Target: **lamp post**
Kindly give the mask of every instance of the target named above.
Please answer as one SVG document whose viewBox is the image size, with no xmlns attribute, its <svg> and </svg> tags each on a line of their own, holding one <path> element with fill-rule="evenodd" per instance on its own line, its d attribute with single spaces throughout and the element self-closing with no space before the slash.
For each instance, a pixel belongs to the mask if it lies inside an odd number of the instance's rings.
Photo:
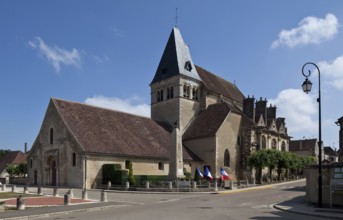
<svg viewBox="0 0 343 220">
<path fill-rule="evenodd" d="M 318 76 L 319 78 L 318 83 L 319 87 L 318 92 L 319 90 L 317 101 L 319 105 L 319 124 L 318 122 L 319 128 L 319 139 L 318 144 L 319 150 L 318 161 L 319 159 L 318 170 L 318 207 L 322 208 L 322 146 L 321 127 L 321 100 L 320 71 L 318 67 L 315 63 L 309 62 L 308 62 L 303 65 L 302 69 L 302 73 L 306 78 L 302 85 L 303 91 L 306 93 L 310 92 L 312 87 L 312 83 L 308 78 L 311 74 L 311 70 L 308 70 L 308 74 L 304 73 L 305 66 L 310 65 L 311 65 L 315 66 L 318 72 Z"/>
</svg>

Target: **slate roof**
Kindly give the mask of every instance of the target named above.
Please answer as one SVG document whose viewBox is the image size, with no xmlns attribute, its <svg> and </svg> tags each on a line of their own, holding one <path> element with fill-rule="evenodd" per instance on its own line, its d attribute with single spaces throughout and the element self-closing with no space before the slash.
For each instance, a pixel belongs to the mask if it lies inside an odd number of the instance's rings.
<svg viewBox="0 0 343 220">
<path fill-rule="evenodd" d="M 180 30 L 176 27 L 174 27 L 170 35 L 164 51 L 154 77 L 151 83 L 152 84 L 179 74 L 190 77 L 194 79 L 201 80 L 192 61 L 188 45 L 184 41 L 181 35 Z M 188 62 L 191 68 L 186 69 L 186 62 Z"/>
<path fill-rule="evenodd" d="M 7 168 L 8 164 L 18 164 L 22 162 L 26 161 L 26 156 L 23 152 L 19 151 L 9 151 L 4 154 L 5 155 L 0 156 L 0 172 L 2 172 Z"/>
<path fill-rule="evenodd" d="M 235 84 L 231 83 L 220 77 L 196 65 L 195 66 L 197 71 L 202 81 L 207 89 L 208 90 L 224 96 L 240 103 L 243 103 L 243 101 L 245 97 Z"/>
<path fill-rule="evenodd" d="M 188 140 L 192 139 L 205 137 L 214 136 L 227 116 L 228 114 L 231 110 L 228 104 L 224 102 L 220 103 L 214 104 L 208 106 L 208 108 L 202 111 L 200 111 L 191 123 L 185 132 L 183 136 L 183 140 Z"/>
<path fill-rule="evenodd" d="M 152 120 L 152 119 L 112 110 L 97 107 L 79 103 L 52 98 L 51 100 L 60 114 L 65 124 L 83 148 L 85 152 L 89 153 L 112 154 L 110 155 L 137 157 L 144 158 L 158 158 L 169 159 L 169 150 L 171 142 L 171 129 L 168 124 Z M 193 159 L 190 154 L 184 151 L 184 159 Z"/>
<path fill-rule="evenodd" d="M 289 144 L 289 151 L 302 151 L 315 150 L 315 147 L 317 143 L 317 139 L 305 139 L 303 140 L 291 140 Z"/>
</svg>

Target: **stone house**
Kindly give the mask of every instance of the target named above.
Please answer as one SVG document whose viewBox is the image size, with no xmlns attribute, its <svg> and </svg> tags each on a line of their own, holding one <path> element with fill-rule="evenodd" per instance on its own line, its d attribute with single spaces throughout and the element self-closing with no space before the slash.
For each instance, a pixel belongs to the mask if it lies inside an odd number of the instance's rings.
<svg viewBox="0 0 343 220">
<path fill-rule="evenodd" d="M 21 163 L 26 161 L 26 154 L 21 151 L 7 151 L 5 154 L 0 156 L 0 178 L 2 183 L 8 183 L 9 181 L 9 175 L 6 170 L 9 164 L 15 164 L 17 165 Z"/>
<path fill-rule="evenodd" d="M 314 157 L 318 159 L 319 154 L 319 150 L 318 143 L 317 139 L 304 139 L 300 140 L 291 140 L 289 144 L 289 151 L 302 156 L 310 156 Z M 323 146 L 321 147 L 322 153 L 322 160 L 324 160 L 325 159 L 324 154 L 324 148 Z"/>
<path fill-rule="evenodd" d="M 185 43 L 178 28 L 174 27 L 171 33 L 156 72 L 150 85 L 151 93 L 151 118 L 147 118 L 120 112 L 54 98 L 50 100 L 41 128 L 28 156 L 29 166 L 29 183 L 39 185 L 56 185 L 85 188 L 90 188 L 101 181 L 101 168 L 103 164 L 120 163 L 126 170 L 128 162 L 132 162 L 134 175 L 165 175 L 170 180 L 184 177 L 184 171 L 191 172 L 193 177 L 197 167 L 203 170 L 205 166 L 209 168 L 213 177 L 220 178 L 219 168 L 223 167 L 233 179 L 239 179 L 251 176 L 251 171 L 247 165 L 247 159 L 253 151 L 266 148 L 288 151 L 289 141 L 284 118 L 276 118 L 276 106 L 267 107 L 267 101 L 261 99 L 255 102 L 255 98 L 246 98 L 237 86 L 193 63 L 188 46 Z"/>
<path fill-rule="evenodd" d="M 338 162 L 338 155 L 337 151 L 336 151 L 329 146 L 325 146 L 327 147 L 324 147 L 324 159 L 325 161 L 330 163 L 334 162 Z"/>
</svg>

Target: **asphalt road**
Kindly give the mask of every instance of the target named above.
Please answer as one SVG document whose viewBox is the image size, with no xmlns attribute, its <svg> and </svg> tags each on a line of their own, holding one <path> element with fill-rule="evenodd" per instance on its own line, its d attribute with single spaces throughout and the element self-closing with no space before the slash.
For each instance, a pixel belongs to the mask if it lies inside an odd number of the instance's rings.
<svg viewBox="0 0 343 220">
<path fill-rule="evenodd" d="M 67 219 L 80 219 L 84 220 L 109 219 L 124 220 L 129 219 L 138 220 L 178 219 L 176 220 L 187 219 L 193 220 L 211 219 L 215 220 L 254 219 L 312 219 L 322 219 L 314 217 L 296 214 L 277 210 L 271 207 L 272 205 L 281 201 L 288 200 L 305 194 L 305 181 L 280 185 L 276 185 L 265 189 L 251 190 L 244 192 L 239 192 L 231 191 L 225 194 L 147 194 L 125 193 L 108 193 L 108 200 L 119 202 L 123 205 L 98 211 L 80 212 L 72 213 L 68 215 L 61 215 L 47 218 L 56 220 Z M 89 196 L 97 196 L 90 193 Z"/>
</svg>

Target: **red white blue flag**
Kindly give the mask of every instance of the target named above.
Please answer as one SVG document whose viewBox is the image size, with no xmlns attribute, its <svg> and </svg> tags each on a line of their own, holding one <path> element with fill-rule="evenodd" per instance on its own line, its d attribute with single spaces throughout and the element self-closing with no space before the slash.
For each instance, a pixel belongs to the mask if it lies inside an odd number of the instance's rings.
<svg viewBox="0 0 343 220">
<path fill-rule="evenodd" d="M 221 167 L 220 170 L 221 180 L 230 180 L 230 178 L 226 171 Z"/>
<path fill-rule="evenodd" d="M 204 178 L 203 174 L 201 172 L 197 167 L 196 170 L 196 171 L 200 178 Z"/>
<path fill-rule="evenodd" d="M 207 166 L 205 166 L 204 174 L 204 178 L 211 181 L 213 180 L 213 178 Z"/>
</svg>

